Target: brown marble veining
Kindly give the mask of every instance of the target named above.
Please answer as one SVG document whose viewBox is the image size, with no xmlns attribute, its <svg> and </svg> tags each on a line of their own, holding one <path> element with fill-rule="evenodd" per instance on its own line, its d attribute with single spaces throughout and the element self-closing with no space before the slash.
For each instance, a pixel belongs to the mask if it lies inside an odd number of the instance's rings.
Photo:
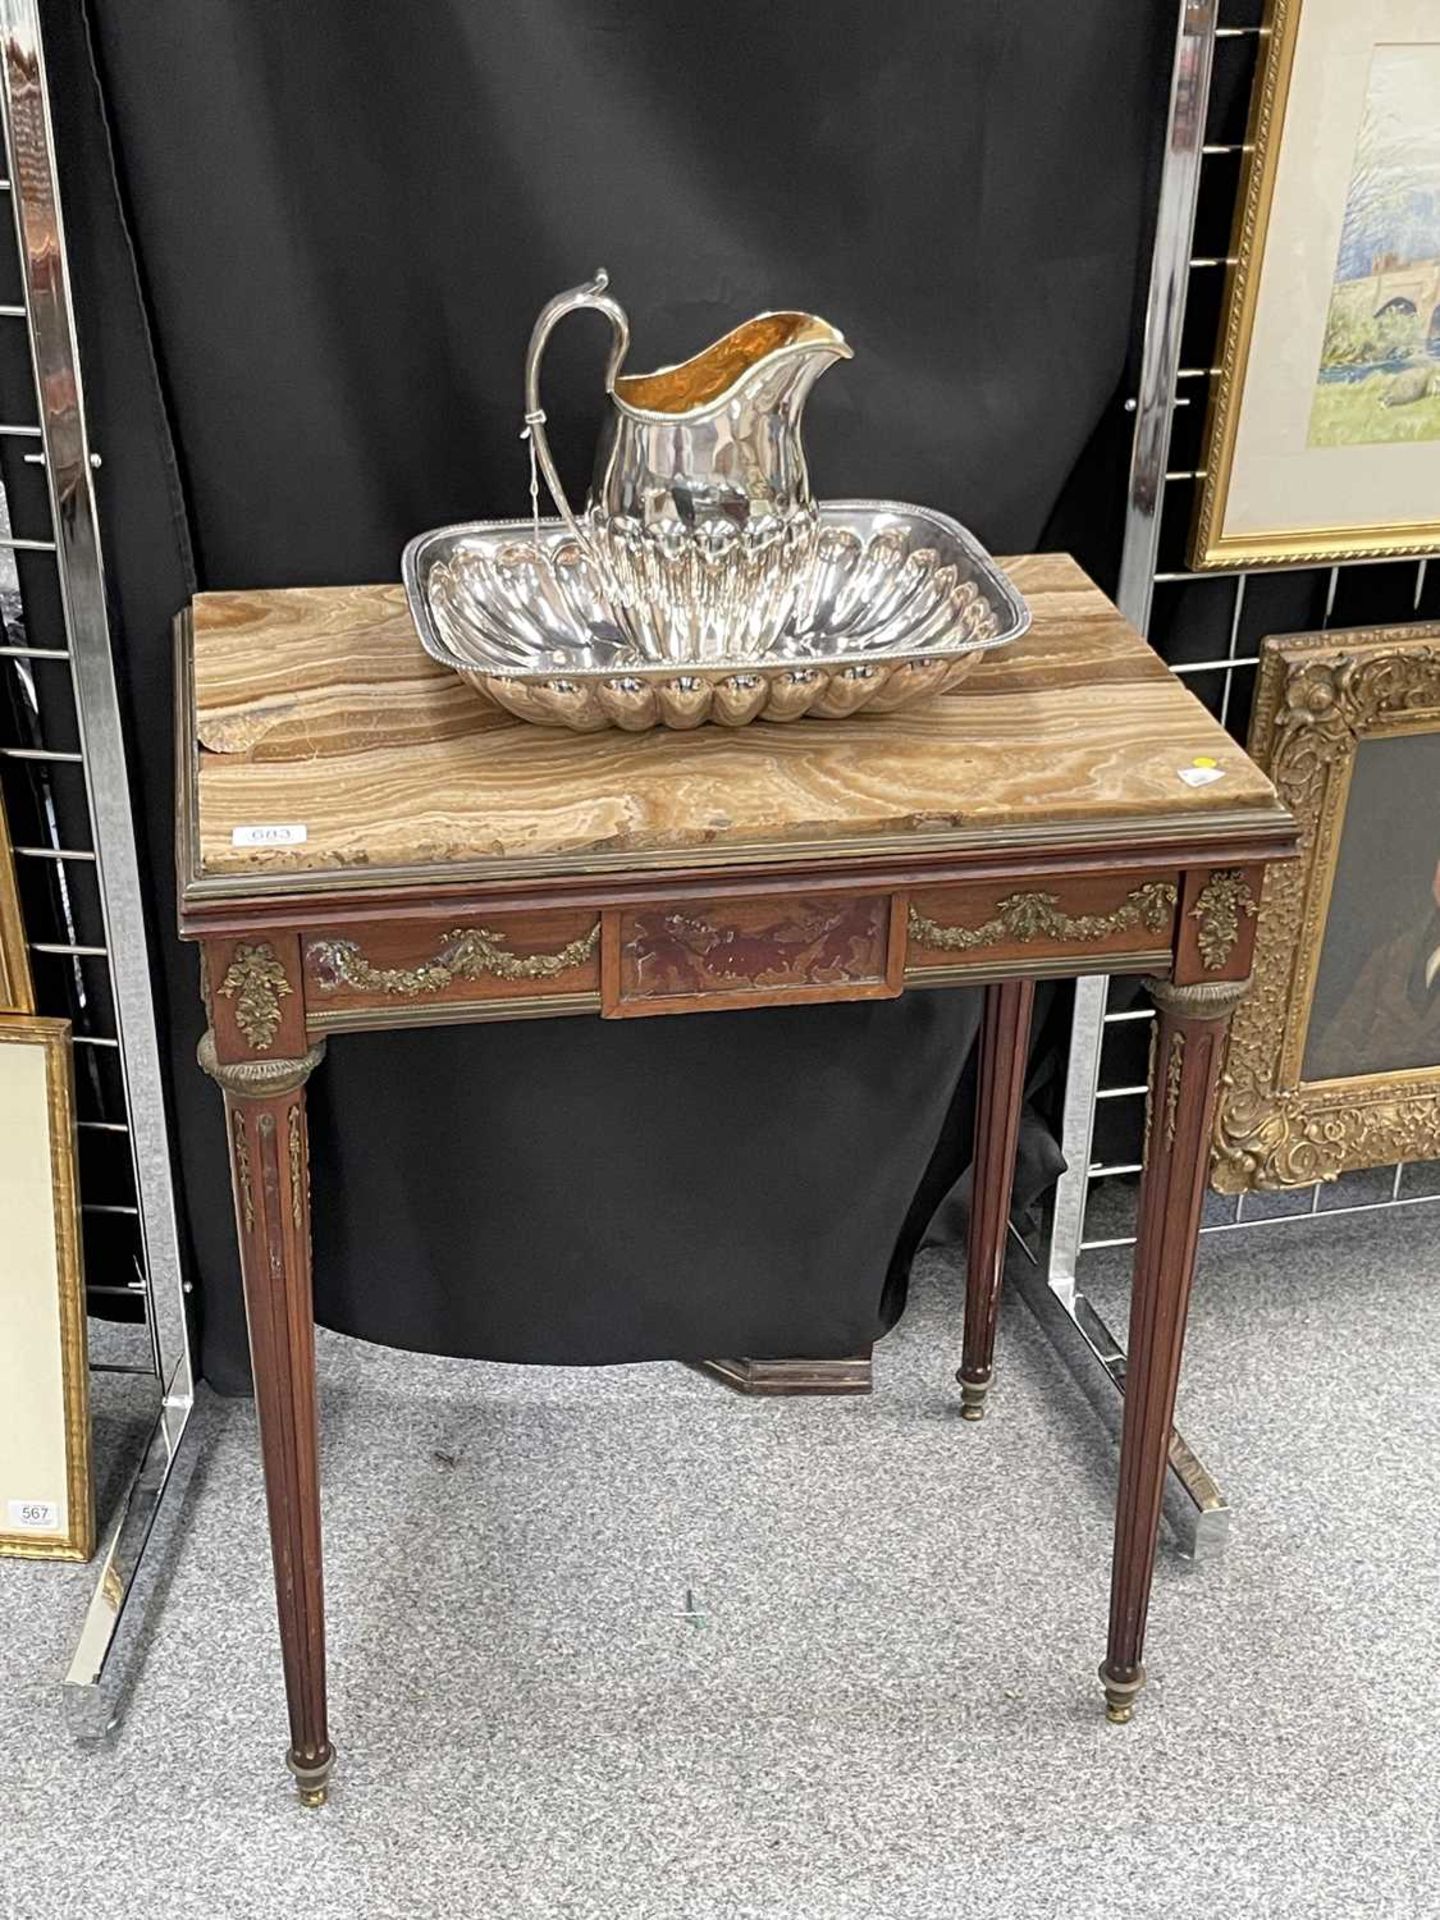
<svg viewBox="0 0 1440 1920">
<path fill-rule="evenodd" d="M 663 857 L 806 842 L 854 846 L 899 834 L 989 833 L 1273 808 L 1273 790 L 1263 776 L 1067 556 L 1041 555 L 1006 563 L 1035 612 L 1030 634 L 981 664 L 954 695 L 896 715 L 676 733 L 572 735 L 528 726 L 496 712 L 422 652 L 397 586 L 202 594 L 193 605 L 195 783 L 201 877 L 494 860 L 582 864 L 594 854 Z M 279 824 L 306 828 L 303 845 L 237 846 L 234 829 Z M 1194 787 L 1180 773 L 1209 758 L 1222 778 Z"/>
</svg>

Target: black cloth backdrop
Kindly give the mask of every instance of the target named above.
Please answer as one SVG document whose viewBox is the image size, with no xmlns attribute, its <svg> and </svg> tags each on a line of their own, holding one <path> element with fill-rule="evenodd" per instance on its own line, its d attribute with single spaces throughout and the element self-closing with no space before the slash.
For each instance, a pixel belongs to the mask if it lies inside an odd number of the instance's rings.
<svg viewBox="0 0 1440 1920">
<path fill-rule="evenodd" d="M 394 579 L 402 542 L 430 524 L 528 510 L 519 378 L 529 324 L 545 298 L 605 264 L 634 324 L 634 369 L 682 357 L 752 311 L 799 304 L 841 324 L 857 355 L 820 383 L 807 418 L 807 448 L 820 494 L 914 498 L 960 515 L 999 553 L 1039 545 L 1049 525 L 1103 573 L 1118 517 L 1117 392 L 1130 338 L 1171 17 L 1127 0 L 730 1 L 713 9 L 619 0 L 441 0 L 407 11 L 386 0 L 46 0 L 46 30 L 120 657 L 148 855 L 184 1215 L 195 1255 L 206 1375 L 223 1390 L 244 1386 L 246 1366 L 218 1098 L 192 1064 L 200 1024 L 194 956 L 173 938 L 169 618 L 194 589 Z M 968 1161 L 966 1061 L 978 1021 L 975 995 L 931 993 L 884 1004 L 637 1023 L 553 1022 L 336 1039 L 311 1089 L 317 1190 L 317 1315 L 329 1325 L 398 1344 L 528 1361 L 843 1353 L 884 1330 L 901 1308 L 909 1258 Z M 546 400 L 561 468 L 581 492 L 601 405 L 602 323 L 585 318 L 562 328 L 549 357 Z M 1054 1146 L 1030 1130 L 1029 1187 L 1055 1170 Z"/>
</svg>

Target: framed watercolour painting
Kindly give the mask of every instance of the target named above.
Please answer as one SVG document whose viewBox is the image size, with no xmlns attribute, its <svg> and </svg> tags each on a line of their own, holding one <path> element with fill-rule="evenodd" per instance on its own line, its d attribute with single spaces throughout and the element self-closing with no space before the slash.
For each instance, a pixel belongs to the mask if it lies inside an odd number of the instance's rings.
<svg viewBox="0 0 1440 1920">
<path fill-rule="evenodd" d="M 0 1226 L 6 1253 L 0 1280 L 0 1508 L 0 1553 L 33 1558 L 87 1560 L 94 1551 L 94 1515 L 90 1468 L 86 1326 L 76 1186 L 70 1031 L 67 1021 L 12 1014 L 0 1018 Z"/>
<path fill-rule="evenodd" d="M 1192 556 L 1195 569 L 1317 563 L 1440 552 L 1440 0 L 1271 0 L 1267 49 L 1256 86 L 1217 369 L 1213 377 Z"/>
<path fill-rule="evenodd" d="M 1301 857 L 1269 870 L 1258 934 L 1252 991 L 1234 1018 L 1216 1122 L 1214 1184 L 1224 1192 L 1306 1185 L 1361 1168 L 1440 1157 L 1440 625 L 1271 639 L 1264 645 L 1249 747 L 1301 827 Z"/>
</svg>

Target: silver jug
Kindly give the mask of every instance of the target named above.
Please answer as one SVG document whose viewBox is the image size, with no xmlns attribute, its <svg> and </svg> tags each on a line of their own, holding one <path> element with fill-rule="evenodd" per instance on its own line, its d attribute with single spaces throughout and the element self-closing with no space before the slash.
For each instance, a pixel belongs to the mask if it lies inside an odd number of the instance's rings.
<svg viewBox="0 0 1440 1920">
<path fill-rule="evenodd" d="M 526 422 L 534 456 L 557 508 L 594 571 L 619 623 L 645 658 L 679 663 L 758 655 L 773 645 L 797 604 L 815 562 L 820 532 L 799 431 L 805 402 L 820 372 L 853 353 L 840 332 L 815 315 L 799 312 L 765 313 L 745 322 L 684 363 L 646 374 L 621 374 L 629 343 L 628 317 L 606 291 L 609 279 L 602 269 L 591 282 L 554 297 L 539 314 L 529 343 L 525 377 Z M 589 307 L 608 317 L 615 333 L 605 383 L 612 404 L 600 438 L 591 492 L 579 516 L 571 510 L 551 455 L 540 398 L 540 364 L 549 334 L 562 316 Z"/>
</svg>

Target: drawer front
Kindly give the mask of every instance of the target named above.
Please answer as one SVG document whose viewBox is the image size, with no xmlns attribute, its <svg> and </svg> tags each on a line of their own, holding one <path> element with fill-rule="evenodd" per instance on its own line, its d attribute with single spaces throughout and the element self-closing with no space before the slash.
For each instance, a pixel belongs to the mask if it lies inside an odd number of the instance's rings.
<svg viewBox="0 0 1440 1920">
<path fill-rule="evenodd" d="M 617 1017 L 796 1003 L 894 997 L 900 992 L 903 957 L 903 912 L 889 894 L 841 894 L 673 903 L 612 910 L 605 915 L 603 1013 Z"/>
<path fill-rule="evenodd" d="M 908 946 L 905 977 L 911 984 L 969 973 L 980 979 L 991 973 L 1061 973 L 1111 969 L 1115 958 L 1157 961 L 1170 958 L 1179 892 L 1178 876 L 1172 872 L 1139 879 L 1071 877 L 1022 885 L 983 883 L 917 889 L 911 894 L 907 919 Z"/>
<path fill-rule="evenodd" d="M 476 1016 L 517 1017 L 528 1012 L 579 1011 L 599 1004 L 601 917 L 593 908 L 413 923 L 386 923 L 359 930 L 312 930 L 302 939 L 307 1025 L 312 1031 L 372 1024 L 396 1025 L 432 1021 L 438 1008 L 462 1008 Z"/>
</svg>

